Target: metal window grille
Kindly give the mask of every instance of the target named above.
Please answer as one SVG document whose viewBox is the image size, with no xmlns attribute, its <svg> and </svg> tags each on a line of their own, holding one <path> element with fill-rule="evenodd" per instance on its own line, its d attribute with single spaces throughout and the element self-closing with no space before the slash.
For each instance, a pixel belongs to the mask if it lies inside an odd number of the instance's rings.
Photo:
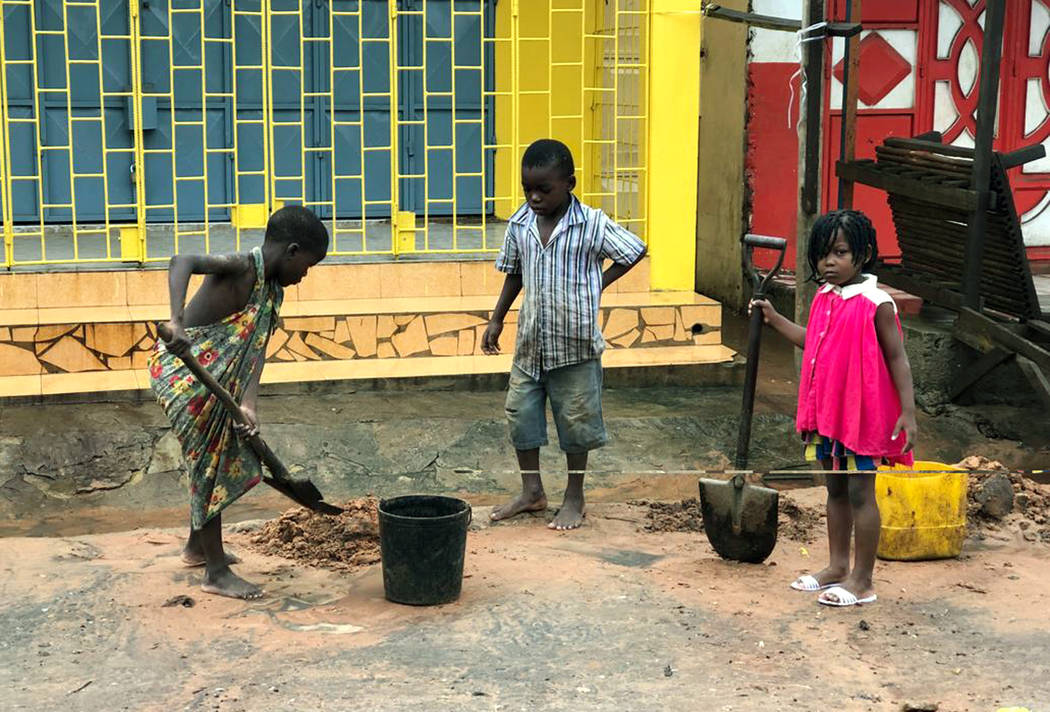
<svg viewBox="0 0 1050 712">
<path fill-rule="evenodd" d="M 326 220 L 333 238 L 330 255 L 350 257 L 487 253 L 500 248 L 506 218 L 521 201 L 517 162 L 526 143 L 547 134 L 565 140 L 576 152 L 581 198 L 646 236 L 649 0 L 218 0 L 0 0 L 0 197 L 4 266 L 161 261 L 178 252 L 216 252 L 244 249 L 260 241 L 268 214 L 284 204 L 305 204 Z"/>
</svg>

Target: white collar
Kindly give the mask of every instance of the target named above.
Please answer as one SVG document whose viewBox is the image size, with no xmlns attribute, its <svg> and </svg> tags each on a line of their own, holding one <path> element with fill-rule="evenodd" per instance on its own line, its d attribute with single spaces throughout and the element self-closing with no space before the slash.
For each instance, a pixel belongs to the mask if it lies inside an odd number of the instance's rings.
<svg viewBox="0 0 1050 712">
<path fill-rule="evenodd" d="M 819 291 L 825 293 L 835 291 L 844 301 L 860 294 L 869 293 L 877 288 L 877 279 L 875 275 L 869 274 L 864 274 L 861 282 L 842 287 L 828 283 L 822 286 Z"/>
</svg>

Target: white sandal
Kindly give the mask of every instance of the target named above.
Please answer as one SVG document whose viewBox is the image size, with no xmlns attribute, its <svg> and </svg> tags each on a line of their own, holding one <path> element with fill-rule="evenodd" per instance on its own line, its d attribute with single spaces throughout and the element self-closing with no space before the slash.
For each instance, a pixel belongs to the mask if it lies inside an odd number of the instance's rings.
<svg viewBox="0 0 1050 712">
<path fill-rule="evenodd" d="M 791 588 L 797 591 L 808 592 L 815 592 L 831 588 L 840 585 L 837 583 L 820 584 L 814 576 L 806 574 L 798 577 L 795 581 L 790 584 Z"/>
<path fill-rule="evenodd" d="M 878 596 L 874 594 L 859 600 L 856 595 L 840 586 L 835 586 L 822 593 L 818 598 L 818 602 L 824 605 L 836 607 L 847 607 L 875 602 Z M 826 597 L 834 595 L 836 600 L 832 600 Z"/>
</svg>

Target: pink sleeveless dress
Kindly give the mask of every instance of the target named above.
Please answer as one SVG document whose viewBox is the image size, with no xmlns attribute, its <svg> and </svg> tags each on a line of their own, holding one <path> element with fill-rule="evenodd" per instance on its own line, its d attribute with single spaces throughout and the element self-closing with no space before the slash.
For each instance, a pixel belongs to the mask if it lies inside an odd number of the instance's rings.
<svg viewBox="0 0 1050 712">
<path fill-rule="evenodd" d="M 902 434 L 897 440 L 891 439 L 893 429 L 901 413 L 899 396 L 880 346 L 875 325 L 875 312 L 881 304 L 894 302 L 888 294 L 879 288 L 875 275 L 864 275 L 862 282 L 841 288 L 828 284 L 819 289 L 812 303 L 808 323 L 799 391 L 796 427 L 808 443 L 819 438 L 839 444 L 852 456 L 870 458 L 877 463 L 912 465 L 914 460 L 912 453 L 901 454 L 906 444 Z"/>
</svg>

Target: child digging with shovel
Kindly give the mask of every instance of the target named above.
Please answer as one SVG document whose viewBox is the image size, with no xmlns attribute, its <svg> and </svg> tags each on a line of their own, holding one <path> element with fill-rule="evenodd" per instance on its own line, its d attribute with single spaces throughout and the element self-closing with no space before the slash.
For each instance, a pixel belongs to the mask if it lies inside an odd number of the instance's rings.
<svg viewBox="0 0 1050 712">
<path fill-rule="evenodd" d="M 868 217 L 855 210 L 834 211 L 817 219 L 810 237 L 808 259 L 812 279 L 821 284 L 811 306 L 806 328 L 779 314 L 767 300 L 754 300 L 751 307 L 762 309 L 765 322 L 804 351 L 796 425 L 804 440 L 807 460 L 819 461 L 827 472 L 827 523 L 831 564 L 815 574 L 801 576 L 790 585 L 795 591 L 820 592 L 819 603 L 831 606 L 852 606 L 876 601 L 872 578 L 880 530 L 880 517 L 875 497 L 875 472 L 879 464 L 913 464 L 912 449 L 917 430 L 911 369 L 904 349 L 900 324 L 892 298 L 877 286 L 876 276 L 864 273 L 875 264 L 877 256 L 876 233 Z M 849 566 L 851 528 L 855 534 L 855 557 L 852 572 Z"/>
<path fill-rule="evenodd" d="M 223 551 L 220 513 L 262 479 L 262 465 L 246 440 L 258 432 L 256 404 L 267 343 L 278 322 L 284 287 L 300 283 L 310 268 L 325 257 L 329 241 L 327 229 L 312 212 L 302 207 L 290 206 L 276 211 L 268 221 L 263 245 L 246 254 L 208 255 L 177 255 L 171 258 L 169 272 L 171 339 L 159 342 L 149 361 L 150 383 L 180 442 L 190 481 L 190 533 L 181 558 L 190 566 L 206 566 L 202 588 L 206 592 L 247 600 L 262 596 L 261 588 L 236 576 L 229 567 L 239 560 Z M 239 403 L 248 424 L 240 425 L 184 364 L 180 357 L 191 353 Z M 184 305 L 189 280 L 192 274 L 205 274 L 203 283 L 188 305 Z"/>
</svg>

